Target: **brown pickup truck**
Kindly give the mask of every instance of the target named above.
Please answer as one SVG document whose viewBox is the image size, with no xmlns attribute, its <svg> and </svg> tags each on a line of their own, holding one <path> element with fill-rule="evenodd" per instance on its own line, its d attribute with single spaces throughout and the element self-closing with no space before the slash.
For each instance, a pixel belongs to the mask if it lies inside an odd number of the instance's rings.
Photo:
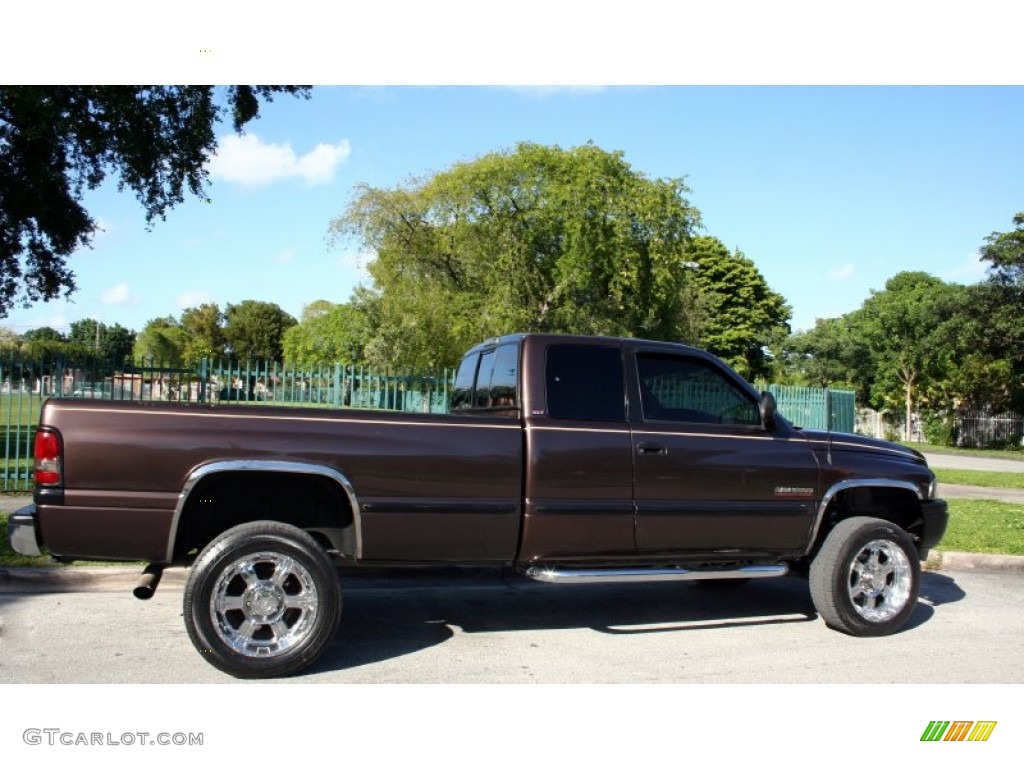
<svg viewBox="0 0 1024 768">
<path fill-rule="evenodd" d="M 241 678 L 291 674 L 316 660 L 336 631 L 342 607 L 338 566 L 510 563 L 527 577 L 553 583 L 755 579 L 795 574 L 808 575 L 812 600 L 827 625 L 856 636 L 897 632 L 916 607 L 921 560 L 944 534 L 948 513 L 922 455 L 905 447 L 854 435 L 802 430 L 778 415 L 772 394 L 760 394 L 715 356 L 683 345 L 628 339 L 526 334 L 495 338 L 470 350 L 459 367 L 449 415 L 222 405 L 50 400 L 44 406 L 35 445 L 36 503 L 10 517 L 10 538 L 16 551 L 37 555 L 43 547 L 59 559 L 151 560 L 136 595 L 148 596 L 165 565 L 188 564 L 183 612 L 189 636 L 210 664 Z"/>
</svg>

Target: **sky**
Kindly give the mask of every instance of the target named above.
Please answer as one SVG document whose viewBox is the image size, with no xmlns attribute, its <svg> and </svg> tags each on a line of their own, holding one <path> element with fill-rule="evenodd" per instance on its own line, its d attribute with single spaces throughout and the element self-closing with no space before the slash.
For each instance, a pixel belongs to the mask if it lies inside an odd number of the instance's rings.
<svg viewBox="0 0 1024 768">
<path fill-rule="evenodd" d="M 20 333 L 44 325 L 62 330 L 84 317 L 139 330 L 149 321 L 211 300 L 222 307 L 248 299 L 273 302 L 297 318 L 313 300 L 347 301 L 373 255 L 354 242 L 330 240 L 328 230 L 361 185 L 389 188 L 527 140 L 569 148 L 588 142 L 621 153 L 634 169 L 652 178 L 684 178 L 706 233 L 745 253 L 792 308 L 794 331 L 851 311 L 900 270 L 923 270 L 949 281 L 977 282 L 986 272 L 976 253 L 988 234 L 1012 229 L 1012 215 L 1024 209 L 1024 153 L 1019 151 L 1024 101 L 1012 32 L 1023 12 L 981 0 L 967 16 L 941 4 L 862 4 L 860 14 L 823 11 L 818 4 L 784 0 L 767 15 L 763 4 L 742 0 L 690 5 L 650 24 L 660 4 L 636 0 L 629 16 L 609 16 L 609 3 L 520 4 L 516 15 L 450 0 L 428 6 L 404 1 L 347 11 L 282 35 L 259 14 L 236 17 L 225 7 L 183 2 L 179 14 L 158 17 L 168 34 L 140 40 L 82 14 L 78 5 L 57 0 L 68 23 L 50 36 L 55 56 L 17 37 L 0 54 L 2 82 L 253 82 L 316 83 L 311 100 L 277 97 L 239 137 L 222 123 L 206 201 L 191 197 L 149 228 L 131 191 L 118 192 L 113 178 L 84 199 L 100 228 L 91 245 L 69 258 L 79 288 L 72 298 L 13 310 L 0 324 Z M 182 24 L 202 8 L 213 31 Z M 78 33 L 75 24 L 91 25 L 96 41 Z M 144 52 L 124 66 L 133 45 Z M 123 23 L 153 23 L 142 14 Z M 118 34 L 117 46 L 95 43 Z M 21 16 L 49 11 L 16 9 Z"/>
<path fill-rule="evenodd" d="M 18 332 L 45 325 L 65 331 L 70 323 L 87 317 L 139 331 L 148 320 L 211 301 L 224 306 L 250 299 L 276 303 L 298 319 L 305 304 L 320 299 L 344 303 L 358 281 L 370 282 L 364 266 L 373 257 L 353 241 L 330 241 L 328 229 L 361 184 L 389 188 L 524 141 L 572 147 L 591 141 L 607 151 L 620 150 L 635 170 L 655 179 L 684 177 L 706 233 L 745 253 L 792 308 L 794 331 L 852 310 L 900 270 L 923 270 L 948 281 L 975 282 L 985 277 L 977 252 L 988 233 L 1012 229 L 1012 215 L 1024 208 L 1024 157 L 1019 148 L 1024 117 L 1024 89 L 1019 87 L 681 86 L 586 87 L 316 86 L 310 100 L 278 96 L 240 136 L 222 124 L 217 153 L 209 165 L 208 201 L 192 197 L 147 229 L 141 205 L 111 181 L 86 197 L 86 206 L 101 227 L 92 245 L 69 258 L 80 288 L 70 302 L 56 301 L 13 311 L 0 323 Z"/>
</svg>

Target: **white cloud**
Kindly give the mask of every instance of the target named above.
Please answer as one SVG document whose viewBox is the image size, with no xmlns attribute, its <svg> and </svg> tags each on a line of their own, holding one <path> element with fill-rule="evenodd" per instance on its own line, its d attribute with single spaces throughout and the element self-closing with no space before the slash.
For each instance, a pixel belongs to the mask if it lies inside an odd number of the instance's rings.
<svg viewBox="0 0 1024 768">
<path fill-rule="evenodd" d="M 199 306 L 206 303 L 212 303 L 213 299 L 208 293 L 201 291 L 189 291 L 178 296 L 176 301 L 177 306 L 181 309 L 187 309 Z"/>
<path fill-rule="evenodd" d="M 294 261 L 296 254 L 295 249 L 288 248 L 275 255 L 274 262 L 280 265 L 287 265 Z"/>
<path fill-rule="evenodd" d="M 114 286 L 101 295 L 100 302 L 105 305 L 124 305 L 129 304 L 138 305 L 141 300 L 132 293 L 128 284 L 123 282 Z"/>
<path fill-rule="evenodd" d="M 300 178 L 310 185 L 326 184 L 332 182 L 336 168 L 347 159 L 351 151 L 350 142 L 344 139 L 333 145 L 321 143 L 305 155 L 297 156 L 290 143 L 276 144 L 263 142 L 254 132 L 241 136 L 230 134 L 220 138 L 218 149 L 208 165 L 212 177 L 251 186 L 265 185 L 283 179 Z"/>
<path fill-rule="evenodd" d="M 855 267 L 853 263 L 848 263 L 832 270 L 828 273 L 828 277 L 835 280 L 843 280 L 851 278 L 855 272 Z"/>
</svg>

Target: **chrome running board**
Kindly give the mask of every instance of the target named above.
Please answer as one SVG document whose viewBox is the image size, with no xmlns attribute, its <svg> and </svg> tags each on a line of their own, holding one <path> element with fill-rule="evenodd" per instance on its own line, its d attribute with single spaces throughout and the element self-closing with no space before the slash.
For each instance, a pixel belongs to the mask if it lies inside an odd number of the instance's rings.
<svg viewBox="0 0 1024 768">
<path fill-rule="evenodd" d="M 789 570 L 787 564 L 779 565 L 758 565 L 727 569 L 688 570 L 680 567 L 670 568 L 576 569 L 532 566 L 525 571 L 525 575 L 532 579 L 548 583 L 583 584 L 639 583 L 646 582 L 771 578 L 785 576 Z"/>
</svg>

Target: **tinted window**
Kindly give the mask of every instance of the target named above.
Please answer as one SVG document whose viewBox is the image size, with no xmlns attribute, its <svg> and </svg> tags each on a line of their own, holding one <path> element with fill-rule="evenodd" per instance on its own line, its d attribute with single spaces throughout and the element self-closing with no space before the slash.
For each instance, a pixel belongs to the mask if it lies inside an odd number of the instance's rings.
<svg viewBox="0 0 1024 768">
<path fill-rule="evenodd" d="M 490 403 L 492 407 L 514 407 L 517 403 L 518 366 L 519 348 L 517 344 L 507 344 L 498 348 L 495 359 L 490 387 Z"/>
<path fill-rule="evenodd" d="M 613 347 L 565 345 L 556 345 L 548 348 L 546 368 L 548 414 L 551 418 L 602 421 L 625 421 L 625 402 L 622 355 L 620 349 Z"/>
<path fill-rule="evenodd" d="M 644 419 L 650 421 L 678 421 L 700 423 L 757 425 L 761 423 L 758 405 L 720 370 L 702 360 L 693 358 L 642 354 L 637 357 Z"/>
<path fill-rule="evenodd" d="M 451 410 L 463 409 L 471 407 L 474 382 L 479 355 L 475 354 L 464 358 L 457 371 L 455 383 L 451 398 Z"/>
<path fill-rule="evenodd" d="M 495 359 L 495 354 L 494 350 L 490 350 L 481 356 L 476 379 L 476 386 L 475 393 L 473 397 L 473 407 L 478 408 L 485 408 L 490 406 L 490 382 Z"/>
</svg>

